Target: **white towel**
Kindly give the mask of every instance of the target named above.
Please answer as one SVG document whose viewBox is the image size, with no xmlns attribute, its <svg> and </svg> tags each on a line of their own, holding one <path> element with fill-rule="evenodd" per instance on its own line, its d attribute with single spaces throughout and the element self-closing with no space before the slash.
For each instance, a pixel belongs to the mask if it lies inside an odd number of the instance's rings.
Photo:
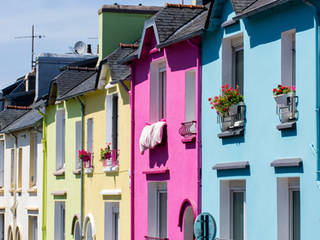
<svg viewBox="0 0 320 240">
<path fill-rule="evenodd" d="M 153 149 L 154 147 L 162 142 L 163 133 L 163 129 L 166 124 L 167 123 L 163 121 L 159 121 L 151 125 L 146 125 L 142 130 L 139 142 L 140 148 L 140 153 L 143 154 L 144 154 L 145 150 L 149 149 Z"/>
</svg>

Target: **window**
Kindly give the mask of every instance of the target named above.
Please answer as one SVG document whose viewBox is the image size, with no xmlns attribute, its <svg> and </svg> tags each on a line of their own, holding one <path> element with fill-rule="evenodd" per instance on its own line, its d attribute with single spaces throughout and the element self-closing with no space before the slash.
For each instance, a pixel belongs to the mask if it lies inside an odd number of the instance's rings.
<svg viewBox="0 0 320 240">
<path fill-rule="evenodd" d="M 186 122 L 195 121 L 196 119 L 196 90 L 195 75 L 195 71 L 193 70 L 185 73 L 185 120 Z"/>
<path fill-rule="evenodd" d="M 15 240 L 21 240 L 21 234 L 18 226 L 16 229 Z"/>
<path fill-rule="evenodd" d="M 13 240 L 13 232 L 11 226 L 9 226 L 8 233 L 8 240 Z"/>
<path fill-rule="evenodd" d="M 86 235 L 86 237 L 87 235 L 86 240 L 93 240 L 92 233 L 92 225 L 90 221 L 87 223 Z"/>
<path fill-rule="evenodd" d="M 77 221 L 75 226 L 74 235 L 74 239 L 77 240 L 81 240 L 80 225 L 78 221 Z"/>
<path fill-rule="evenodd" d="M 37 134 L 35 133 L 31 133 L 30 136 L 30 162 L 29 179 L 29 183 L 30 187 L 36 186 L 37 180 L 37 150 L 38 152 L 37 144 Z"/>
<path fill-rule="evenodd" d="M 300 187 L 299 178 L 277 178 L 277 207 L 278 211 L 277 214 L 278 222 L 278 240 L 300 240 L 301 221 L 300 216 Z"/>
<path fill-rule="evenodd" d="M 91 153 L 93 152 L 93 119 L 91 118 L 89 119 L 87 119 L 87 151 Z"/>
<path fill-rule="evenodd" d="M 283 32 L 281 35 L 281 81 L 282 85 L 290 86 L 294 86 L 295 84 L 295 70 L 296 60 L 295 39 L 295 30 L 289 30 L 291 31 Z"/>
<path fill-rule="evenodd" d="M 18 188 L 21 189 L 22 187 L 22 169 L 23 165 L 22 167 L 23 157 L 23 150 L 22 148 L 18 148 Z"/>
<path fill-rule="evenodd" d="M 150 237 L 167 238 L 167 184 L 162 182 L 155 183 L 153 182 L 148 184 L 148 234 Z"/>
<path fill-rule="evenodd" d="M 15 186 L 15 150 L 13 149 L 11 149 L 11 171 L 10 184 L 12 190 Z"/>
<path fill-rule="evenodd" d="M 238 88 L 240 93 L 243 95 L 244 91 L 244 62 L 243 39 L 243 35 L 237 35 L 230 38 L 223 39 L 222 50 L 222 85 L 229 84 L 233 88 Z"/>
<path fill-rule="evenodd" d="M 246 194 L 245 180 L 232 180 L 228 181 L 222 180 L 224 181 L 220 181 L 220 234 L 220 238 L 227 239 L 242 240 L 246 240 Z"/>
<path fill-rule="evenodd" d="M 2 140 L 0 140 L 0 187 L 4 187 L 4 141 Z"/>
<path fill-rule="evenodd" d="M 194 240 L 193 234 L 194 218 L 193 212 L 191 206 L 188 206 L 185 211 L 184 218 L 183 226 L 184 236 L 184 240 Z"/>
<path fill-rule="evenodd" d="M 104 239 L 107 240 L 119 240 L 120 238 L 120 234 L 119 225 L 120 227 L 119 220 L 120 222 L 119 213 L 119 203 L 117 202 L 105 202 L 105 235 Z"/>
<path fill-rule="evenodd" d="M 55 208 L 54 223 L 55 239 L 64 240 L 65 238 L 65 202 L 60 201 L 56 201 L 55 204 Z"/>
<path fill-rule="evenodd" d="M 31 240 L 37 240 L 38 238 L 38 223 L 37 216 L 29 216 L 28 219 L 28 237 L 29 235 L 28 239 Z"/>
<path fill-rule="evenodd" d="M 4 230 L 5 224 L 4 217 L 4 213 L 1 213 L 0 216 L 0 240 L 4 240 Z"/>
<path fill-rule="evenodd" d="M 65 162 L 65 113 L 64 109 L 60 109 L 56 111 L 56 170 L 60 170 L 60 169 L 64 168 Z"/>
<path fill-rule="evenodd" d="M 78 152 L 78 151 L 82 149 L 82 121 L 77 121 L 75 124 L 76 131 L 75 136 L 76 134 L 75 139 L 76 143 L 75 150 L 76 148 L 75 157 L 75 169 L 80 169 L 81 167 L 81 163 L 79 159 Z"/>
<path fill-rule="evenodd" d="M 167 103 L 166 94 L 167 83 L 166 76 L 166 68 L 165 63 L 161 62 L 163 63 L 155 63 L 151 64 L 151 69 L 150 90 L 150 120 L 151 122 L 155 122 L 160 120 L 164 118 L 166 118 L 166 101 Z"/>
<path fill-rule="evenodd" d="M 115 95 L 107 95 L 106 100 L 106 121 L 107 121 L 106 125 L 107 127 L 106 132 L 107 130 L 106 137 L 107 135 L 106 141 L 107 143 L 111 143 L 111 149 L 113 150 L 117 150 L 118 148 L 118 95 L 114 94 Z"/>
</svg>

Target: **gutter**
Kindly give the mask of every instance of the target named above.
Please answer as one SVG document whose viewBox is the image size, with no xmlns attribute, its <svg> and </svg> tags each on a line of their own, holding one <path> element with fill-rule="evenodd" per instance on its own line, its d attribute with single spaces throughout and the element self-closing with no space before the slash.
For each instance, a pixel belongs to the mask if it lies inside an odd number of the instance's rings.
<svg viewBox="0 0 320 240">
<path fill-rule="evenodd" d="M 135 240 L 134 229 L 134 216 L 135 212 L 134 209 L 134 199 L 135 195 L 134 194 L 134 179 L 135 175 L 134 154 L 135 153 L 134 148 L 135 144 L 134 144 L 135 124 L 134 117 L 135 101 L 134 103 L 135 87 L 134 83 L 135 77 L 135 73 L 134 68 L 132 64 L 130 64 L 131 72 L 131 91 L 130 95 L 131 105 L 131 173 L 130 171 L 131 178 L 130 182 L 131 184 L 130 188 L 131 192 L 131 240 Z"/>
<path fill-rule="evenodd" d="M 84 207 L 84 176 L 83 171 L 84 173 L 84 168 L 83 161 L 81 161 L 81 180 L 80 199 L 80 228 L 81 238 L 83 238 L 84 234 L 83 229 L 83 225 Z M 81 145 L 81 149 L 83 149 L 84 141 L 84 133 L 83 135 L 84 129 L 84 118 L 85 106 L 78 96 L 76 99 L 78 99 L 77 100 L 81 106 L 81 122 L 82 122 L 81 126 L 82 138 Z"/>
<path fill-rule="evenodd" d="M 201 137 L 202 139 L 201 132 L 201 110 L 202 82 L 202 64 L 201 66 L 202 60 L 202 51 L 201 42 L 197 43 L 196 43 L 191 40 L 187 40 L 187 43 L 192 47 L 196 48 L 198 51 L 197 67 L 198 69 L 197 83 L 198 89 L 198 96 L 197 103 L 198 101 L 197 108 L 198 108 L 197 115 L 197 148 L 198 152 L 197 163 L 198 164 L 197 171 L 197 182 L 198 188 L 197 209 L 198 214 L 202 213 L 201 212 L 201 198 L 202 186 L 201 181 L 202 175 L 201 170 L 202 172 L 202 148 Z"/>
<path fill-rule="evenodd" d="M 43 134 L 42 138 L 43 152 L 43 183 L 42 202 L 42 239 L 45 240 L 46 238 L 46 222 L 47 214 L 46 210 L 47 202 L 47 158 L 47 121 L 44 113 L 42 113 L 38 108 L 38 113 L 42 116 L 43 120 Z"/>
</svg>

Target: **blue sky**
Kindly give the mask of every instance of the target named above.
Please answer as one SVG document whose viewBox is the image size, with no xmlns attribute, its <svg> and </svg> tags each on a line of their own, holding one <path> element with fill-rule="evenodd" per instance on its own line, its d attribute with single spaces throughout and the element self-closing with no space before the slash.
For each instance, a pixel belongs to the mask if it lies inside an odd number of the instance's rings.
<svg viewBox="0 0 320 240">
<path fill-rule="evenodd" d="M 35 25 L 36 34 L 46 35 L 44 38 L 35 42 L 35 51 L 36 55 L 42 52 L 65 53 L 69 51 L 69 48 L 73 46 L 76 41 L 81 40 L 92 45 L 95 52 L 98 40 L 89 38 L 98 37 L 98 19 L 97 10 L 104 4 L 112 4 L 116 2 L 119 4 L 134 5 L 141 3 L 144 5 L 154 5 L 163 6 L 166 2 L 175 3 L 181 3 L 183 0 L 90 0 L 5 0 L 1 3 L 0 26 L 0 89 L 1 89 L 12 83 L 19 77 L 31 70 L 31 39 L 13 39 L 17 36 L 31 35 L 31 25 Z M 193 0 L 184 0 L 185 4 L 190 4 Z"/>
</svg>

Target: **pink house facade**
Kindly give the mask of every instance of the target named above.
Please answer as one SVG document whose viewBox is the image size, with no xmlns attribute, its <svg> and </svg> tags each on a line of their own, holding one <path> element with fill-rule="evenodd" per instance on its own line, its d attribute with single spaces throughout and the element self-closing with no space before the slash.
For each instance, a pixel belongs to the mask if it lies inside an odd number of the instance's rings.
<svg viewBox="0 0 320 240">
<path fill-rule="evenodd" d="M 207 8 L 198 6 L 188 6 L 168 5 L 146 22 L 138 50 L 122 61 L 130 64 L 132 72 L 131 104 L 132 110 L 132 165 L 131 169 L 132 215 L 132 239 L 137 240 L 148 239 L 167 240 L 193 240 L 193 222 L 201 210 L 200 206 L 201 180 L 200 172 L 201 160 L 201 144 L 200 140 L 201 118 L 200 106 L 201 94 L 201 39 L 200 35 L 204 29 L 207 16 Z M 142 153 L 141 148 L 147 149 Z"/>
</svg>

